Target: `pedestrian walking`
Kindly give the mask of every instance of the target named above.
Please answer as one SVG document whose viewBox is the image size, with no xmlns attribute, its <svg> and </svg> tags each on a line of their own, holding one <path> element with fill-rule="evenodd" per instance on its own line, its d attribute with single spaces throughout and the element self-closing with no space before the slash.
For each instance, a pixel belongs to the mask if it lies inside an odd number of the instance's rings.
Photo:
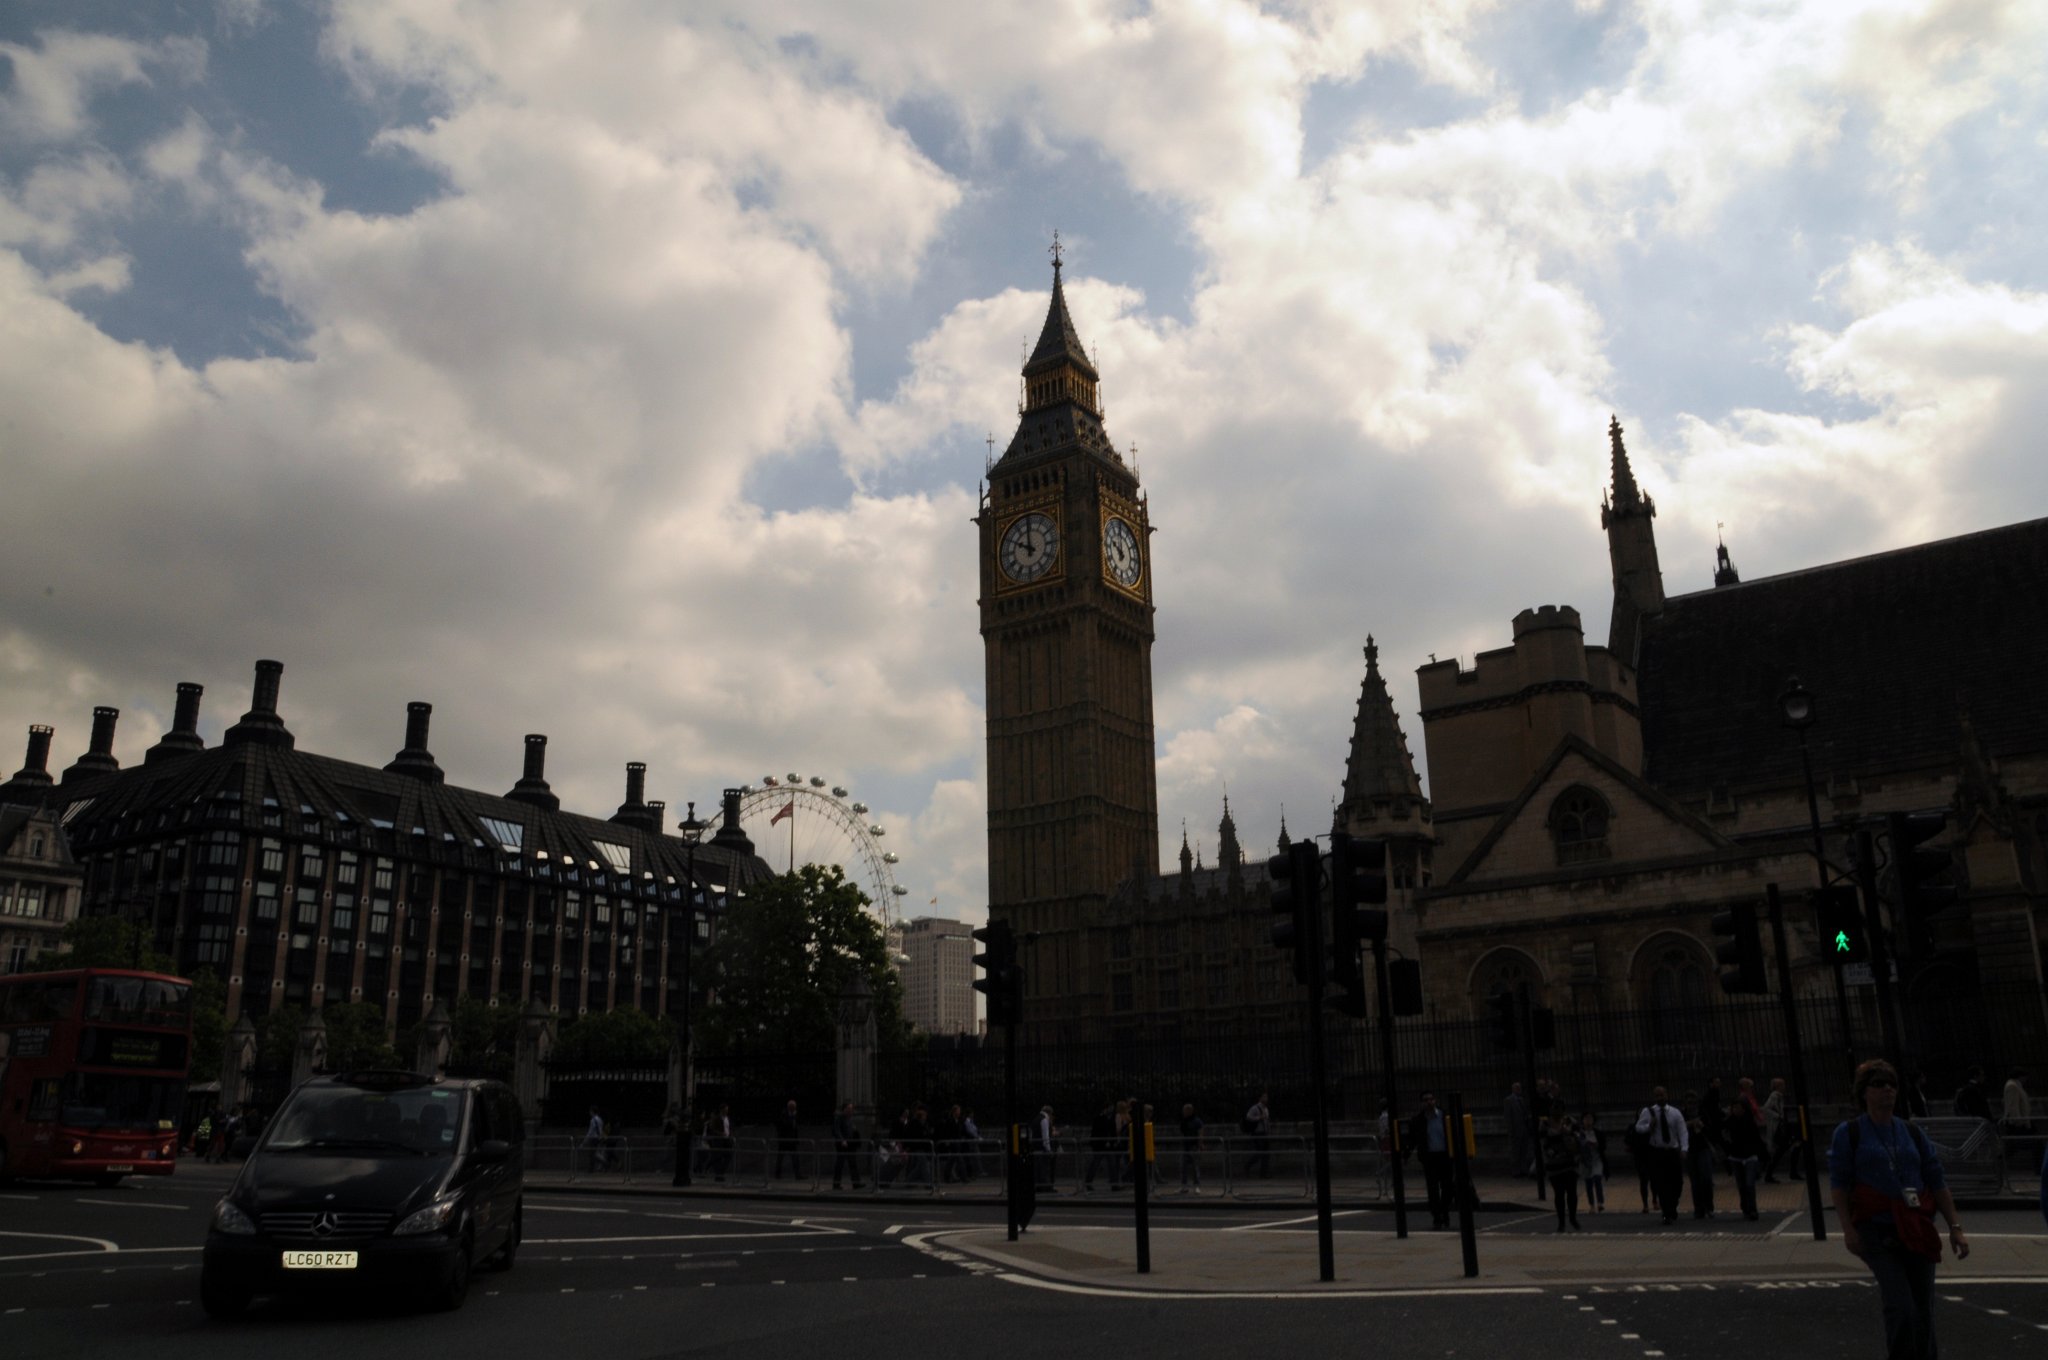
<svg viewBox="0 0 2048 1360">
<path fill-rule="evenodd" d="M 1785 1080 L 1775 1076 L 1771 1081 L 1771 1089 L 1762 1106 L 1764 1119 L 1764 1138 L 1767 1154 L 1763 1179 L 1764 1183 L 1777 1183 L 1776 1169 L 1780 1160 L 1794 1144 L 1796 1131 L 1796 1112 L 1788 1108 Z M 1793 1179 L 1800 1179 L 1800 1172 L 1795 1158 L 1791 1171 Z"/>
<path fill-rule="evenodd" d="M 1056 1141 L 1059 1131 L 1055 1124 L 1053 1106 L 1043 1105 L 1032 1125 L 1031 1145 L 1036 1166 L 1037 1188 L 1049 1192 L 1054 1188 L 1056 1177 Z"/>
<path fill-rule="evenodd" d="M 861 1173 L 859 1155 L 861 1141 L 854 1117 L 855 1104 L 849 1100 L 844 1102 L 834 1117 L 831 1130 L 834 1146 L 835 1158 L 832 1173 L 832 1183 L 835 1190 L 842 1188 L 842 1178 L 850 1179 L 853 1190 L 864 1189 Z"/>
<path fill-rule="evenodd" d="M 1432 1092 L 1422 1092 L 1418 1111 L 1410 1121 L 1409 1142 L 1416 1152 L 1423 1169 L 1426 1195 L 1433 1228 L 1448 1229 L 1452 1194 L 1452 1173 L 1449 1134 L 1445 1118 Z"/>
<path fill-rule="evenodd" d="M 1643 1136 L 1648 1168 L 1659 1212 L 1666 1224 L 1675 1223 L 1684 1174 L 1684 1158 L 1690 1146 L 1689 1132 L 1684 1115 L 1669 1103 L 1665 1087 L 1654 1088 L 1651 1102 L 1642 1109 L 1635 1124 L 1636 1131 Z"/>
<path fill-rule="evenodd" d="M 588 1154 L 587 1159 L 591 1172 L 605 1171 L 608 1166 L 605 1125 L 598 1108 L 592 1105 L 589 1112 L 589 1120 L 582 1146 Z"/>
<path fill-rule="evenodd" d="M 1580 1178 L 1586 1189 L 1586 1201 L 1589 1211 L 1605 1212 L 1606 1156 L 1606 1134 L 1598 1128 L 1596 1114 L 1589 1109 L 1581 1117 L 1578 1134 Z"/>
<path fill-rule="evenodd" d="M 1180 1185 L 1182 1194 L 1201 1195 L 1201 1177 L 1200 1156 L 1204 1148 L 1203 1131 L 1206 1123 L 1199 1117 L 1192 1102 L 1183 1104 L 1179 1122 L 1179 1131 L 1181 1139 L 1180 1158 Z"/>
<path fill-rule="evenodd" d="M 706 1148 L 705 1165 L 717 1182 L 724 1182 L 732 1163 L 734 1142 L 729 1104 L 721 1104 L 716 1112 L 707 1118 L 704 1131 Z"/>
<path fill-rule="evenodd" d="M 1829 1157 L 1831 1189 L 1846 1249 L 1864 1261 L 1879 1288 L 1888 1360 L 1934 1360 L 1938 1354 L 1932 1309 L 1937 1265 L 1943 1250 L 1933 1219 L 1937 1212 L 1949 1225 L 1949 1242 L 1959 1260 L 1967 1258 L 1971 1249 L 1936 1151 L 1916 1124 L 1895 1117 L 1899 1092 L 1897 1071 L 1880 1058 L 1858 1066 L 1852 1087 L 1863 1112 L 1835 1128 Z"/>
<path fill-rule="evenodd" d="M 1721 1154 L 1720 1139 L 1723 1113 L 1717 1104 L 1718 1080 L 1704 1096 L 1688 1090 L 1684 1099 L 1684 1107 L 1696 1111 L 1687 1124 L 1688 1144 L 1683 1159 L 1692 1202 L 1692 1215 L 1697 1221 L 1714 1218 L 1714 1182 L 1717 1160 Z"/>
<path fill-rule="evenodd" d="M 961 1113 L 960 1124 L 964 1150 L 960 1162 L 961 1178 L 962 1182 L 974 1179 L 984 1172 L 981 1144 L 982 1136 L 972 1107 L 968 1107 Z"/>
<path fill-rule="evenodd" d="M 1578 1231 L 1578 1172 L 1580 1151 L 1576 1124 L 1568 1118 L 1546 1113 L 1539 1127 L 1539 1153 L 1544 1174 L 1553 1194 L 1557 1217 L 1556 1232 Z"/>
<path fill-rule="evenodd" d="M 777 1149 L 773 1172 L 773 1178 L 779 1180 L 784 1177 L 786 1165 L 792 1178 L 801 1180 L 804 1174 L 799 1149 L 800 1128 L 798 1117 L 798 1102 L 793 1098 L 786 1101 L 785 1107 L 775 1120 Z"/>
<path fill-rule="evenodd" d="M 1513 1083 L 1503 1105 L 1503 1116 L 1509 1131 L 1511 1175 L 1518 1178 L 1532 1174 L 1531 1122 L 1528 1104 L 1524 1098 L 1521 1083 Z"/>
<path fill-rule="evenodd" d="M 1985 1082 L 1982 1066 L 1972 1066 L 1966 1071 L 1964 1084 L 1956 1092 L 1953 1103 L 1956 1115 L 1960 1117 L 1972 1117 L 1988 1122 L 1992 1119 Z"/>
<path fill-rule="evenodd" d="M 1724 1124 L 1724 1146 L 1729 1169 L 1735 1180 L 1741 1212 L 1748 1221 L 1759 1219 L 1756 1194 L 1763 1148 L 1761 1128 L 1751 1111 L 1754 1101 L 1745 1102 L 1740 1095 L 1731 1101 Z"/>
<path fill-rule="evenodd" d="M 1091 1120 L 1089 1135 L 1090 1157 L 1083 1173 L 1083 1193 L 1093 1193 L 1097 1172 L 1107 1165 L 1110 1172 L 1112 1190 L 1116 1188 L 1119 1180 L 1115 1155 L 1119 1106 L 1116 1101 L 1106 1103 Z"/>
<path fill-rule="evenodd" d="M 1907 1119 L 1920 1120 L 1931 1116 L 1931 1105 L 1926 1090 L 1927 1075 L 1924 1070 L 1916 1070 L 1909 1075 L 1901 1092 L 1901 1112 Z"/>
<path fill-rule="evenodd" d="M 1394 1160 L 1397 1155 L 1394 1136 L 1394 1122 L 1390 1103 L 1382 1098 L 1376 1123 L 1377 1147 L 1378 1151 L 1376 1181 L 1377 1193 L 1381 1196 L 1387 1195 L 1391 1182 L 1391 1173 Z"/>
<path fill-rule="evenodd" d="M 1252 1106 L 1248 1108 L 1241 1122 L 1241 1129 L 1249 1138 L 1250 1150 L 1243 1175 L 1249 1180 L 1256 1165 L 1262 1178 L 1271 1178 L 1270 1132 L 1271 1118 L 1267 1092 L 1262 1090 Z"/>
</svg>

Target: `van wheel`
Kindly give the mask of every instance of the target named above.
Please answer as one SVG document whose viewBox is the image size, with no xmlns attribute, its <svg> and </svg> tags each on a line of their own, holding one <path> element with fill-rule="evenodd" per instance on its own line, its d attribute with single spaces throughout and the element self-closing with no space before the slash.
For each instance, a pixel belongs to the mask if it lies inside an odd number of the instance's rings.
<svg viewBox="0 0 2048 1360">
<path fill-rule="evenodd" d="M 487 1261 L 488 1268 L 499 1272 L 508 1271 L 513 1267 L 523 1234 L 523 1201 L 515 1210 L 514 1218 L 508 1237 L 498 1252 Z"/>
<path fill-rule="evenodd" d="M 474 1242 L 471 1231 L 465 1230 L 461 1246 L 450 1268 L 448 1276 L 431 1298 L 432 1306 L 441 1311 L 454 1311 L 460 1309 L 465 1301 L 470 1280 Z"/>
<path fill-rule="evenodd" d="M 200 1290 L 201 1304 L 208 1316 L 218 1321 L 228 1321 L 238 1317 L 245 1311 L 252 1297 L 253 1291 L 243 1284 L 225 1279 L 218 1272 L 206 1271 L 202 1273 Z"/>
</svg>

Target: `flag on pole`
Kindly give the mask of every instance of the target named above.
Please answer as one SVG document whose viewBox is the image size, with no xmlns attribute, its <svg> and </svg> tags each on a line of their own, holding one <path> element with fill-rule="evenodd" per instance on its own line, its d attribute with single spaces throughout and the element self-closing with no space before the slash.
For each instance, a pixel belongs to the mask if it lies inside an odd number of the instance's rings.
<svg viewBox="0 0 2048 1360">
<path fill-rule="evenodd" d="M 793 816 L 794 801 L 793 799 L 771 818 L 770 826 Z"/>
</svg>

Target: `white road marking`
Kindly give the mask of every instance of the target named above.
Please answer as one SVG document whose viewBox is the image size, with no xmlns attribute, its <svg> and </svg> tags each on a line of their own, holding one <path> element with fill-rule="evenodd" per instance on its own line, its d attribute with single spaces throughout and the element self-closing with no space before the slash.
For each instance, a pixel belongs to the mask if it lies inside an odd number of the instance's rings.
<svg viewBox="0 0 2048 1360">
<path fill-rule="evenodd" d="M 1490 1233 L 1500 1229 L 1534 1221 L 1550 1219 L 1554 1216 L 1549 1213 L 1538 1213 L 1532 1215 L 1508 1220 L 1482 1228 L 1478 1229 L 1478 1233 Z"/>
<path fill-rule="evenodd" d="M 178 1204 L 158 1203 L 147 1203 L 133 1200 L 127 1201 L 113 1201 L 80 1197 L 73 1203 L 101 1205 L 126 1208 L 137 1207 L 156 1210 L 187 1211 L 190 1206 Z"/>
<path fill-rule="evenodd" d="M 885 1236 L 893 1236 L 899 1233 L 903 1229 L 904 1225 L 898 1224 L 887 1226 L 883 1234 Z"/>
<path fill-rule="evenodd" d="M 799 1232 L 628 1235 L 551 1239 L 545 1238 L 529 1238 L 528 1242 L 539 1245 L 606 1244 L 636 1242 L 704 1242 L 726 1240 L 751 1240 L 767 1238 L 804 1238 L 822 1235 L 824 1230 L 813 1229 Z"/>
<path fill-rule="evenodd" d="M 1805 1211 L 1796 1211 L 1785 1216 L 1780 1223 L 1773 1228 L 1765 1235 L 1769 1238 L 1776 1238 L 1786 1233 L 1796 1224 L 1800 1223 L 1805 1217 Z"/>
<path fill-rule="evenodd" d="M 15 1231 L 0 1231 L 0 1237 L 6 1237 L 91 1244 L 93 1251 L 66 1251 L 14 1254 L 0 1256 L 0 1260 L 25 1260 L 45 1257 L 92 1254 L 118 1251 L 117 1245 L 109 1240 L 85 1236 L 48 1233 Z"/>
</svg>

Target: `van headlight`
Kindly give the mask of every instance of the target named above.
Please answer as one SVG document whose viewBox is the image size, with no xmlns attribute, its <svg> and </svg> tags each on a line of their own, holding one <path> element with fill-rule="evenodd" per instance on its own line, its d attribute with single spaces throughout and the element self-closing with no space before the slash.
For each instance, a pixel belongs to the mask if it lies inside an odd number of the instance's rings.
<svg viewBox="0 0 2048 1360">
<path fill-rule="evenodd" d="M 254 1235 L 257 1230 L 250 1216 L 229 1200 L 223 1198 L 215 1207 L 212 1219 L 214 1229 L 225 1234 L 240 1235 Z"/>
<path fill-rule="evenodd" d="M 439 1231 L 448 1226 L 460 1206 L 460 1197 L 448 1197 L 433 1202 L 411 1214 L 394 1229 L 394 1235 L 415 1235 Z"/>
</svg>

